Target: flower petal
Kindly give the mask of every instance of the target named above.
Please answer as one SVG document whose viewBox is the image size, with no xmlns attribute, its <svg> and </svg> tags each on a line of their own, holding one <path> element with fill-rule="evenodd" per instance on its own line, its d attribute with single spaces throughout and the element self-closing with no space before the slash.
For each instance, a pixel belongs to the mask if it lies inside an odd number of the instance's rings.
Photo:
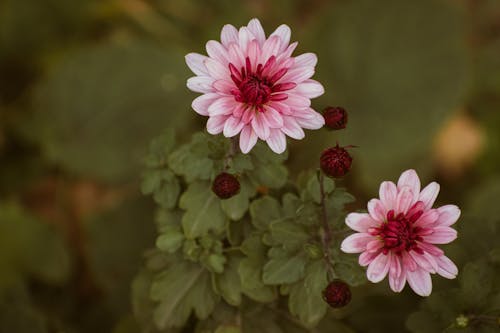
<svg viewBox="0 0 500 333">
<path fill-rule="evenodd" d="M 310 106 L 311 102 L 309 98 L 299 95 L 288 93 L 288 97 L 285 101 L 285 103 L 289 105 L 292 108 L 306 108 Z"/>
<path fill-rule="evenodd" d="M 411 202 L 412 204 L 416 202 L 420 193 L 420 180 L 415 170 L 411 169 L 409 169 L 402 173 L 402 174 L 399 179 L 397 184 L 398 190 L 401 190 L 404 186 L 408 186 L 411 189 L 414 196 L 414 200 Z"/>
<path fill-rule="evenodd" d="M 215 135 L 220 133 L 223 131 L 226 119 L 229 117 L 224 115 L 220 115 L 218 116 L 210 116 L 207 122 L 207 130 L 209 134 Z"/>
<path fill-rule="evenodd" d="M 247 125 L 242 129 L 242 130 L 240 134 L 240 142 L 239 140 L 240 149 L 242 153 L 246 154 L 254 147 L 256 143 L 258 138 L 251 126 Z"/>
<path fill-rule="evenodd" d="M 284 121 L 283 117 L 277 110 L 272 107 L 268 105 L 267 105 L 263 114 L 270 128 L 279 128 L 283 127 L 284 123 Z"/>
<path fill-rule="evenodd" d="M 324 94 L 324 88 L 320 83 L 316 81 L 311 79 L 307 79 L 301 83 L 297 85 L 297 87 L 292 91 L 295 93 L 306 97 L 310 99 L 315 98 Z"/>
<path fill-rule="evenodd" d="M 395 209 L 396 213 L 401 213 L 406 214 L 408 210 L 414 202 L 414 194 L 412 190 L 409 186 L 404 186 L 399 189 L 399 191 L 396 200 L 396 205 Z"/>
<path fill-rule="evenodd" d="M 238 31 L 234 26 L 230 24 L 227 24 L 223 26 L 221 33 L 221 41 L 223 45 L 227 48 L 231 43 L 238 43 Z"/>
<path fill-rule="evenodd" d="M 303 130 L 299 125 L 296 120 L 292 117 L 284 116 L 283 118 L 284 124 L 283 122 L 283 126 L 281 129 L 285 134 L 294 139 L 300 140 L 304 138 L 305 134 Z"/>
<path fill-rule="evenodd" d="M 398 193 L 396 185 L 393 182 L 389 181 L 385 181 L 381 183 L 379 190 L 379 194 L 380 200 L 383 204 L 385 206 L 386 210 L 390 210 L 395 208 L 396 204 L 396 200 Z"/>
<path fill-rule="evenodd" d="M 205 59 L 204 63 L 210 76 L 218 80 L 221 80 L 230 78 L 230 73 L 228 67 L 222 65 L 219 61 L 210 58 L 206 58 L 208 59 Z"/>
<path fill-rule="evenodd" d="M 268 145 L 275 153 L 280 154 L 284 152 L 286 148 L 286 138 L 284 133 L 279 129 L 271 129 L 270 132 L 271 132 L 269 136 L 266 141 Z"/>
<path fill-rule="evenodd" d="M 254 131 L 261 140 L 266 140 L 269 138 L 270 134 L 270 129 L 267 124 L 262 113 L 263 112 L 257 112 L 254 116 L 251 122 L 251 125 Z"/>
<path fill-rule="evenodd" d="M 406 277 L 410 286 L 418 295 L 423 296 L 429 296 L 432 291 L 432 283 L 430 275 L 428 272 L 422 269 L 418 269 L 414 271 L 406 271 Z"/>
<path fill-rule="evenodd" d="M 378 225 L 379 223 L 372 219 L 370 215 L 366 213 L 352 213 L 348 214 L 345 221 L 348 226 L 352 229 L 359 232 L 367 232 L 370 227 L 374 227 Z"/>
<path fill-rule="evenodd" d="M 257 18 L 253 18 L 248 24 L 247 27 L 252 33 L 255 37 L 260 46 L 262 46 L 265 40 L 266 39 L 264 30 L 260 22 Z"/>
<path fill-rule="evenodd" d="M 312 111 L 309 116 L 311 118 L 307 118 L 297 117 L 295 118 L 298 123 L 302 128 L 311 129 L 317 129 L 321 128 L 324 124 L 324 117 L 320 114 L 309 108 Z"/>
<path fill-rule="evenodd" d="M 438 216 L 437 224 L 441 226 L 448 226 L 452 225 L 457 221 L 461 214 L 461 212 L 459 208 L 455 205 L 447 205 L 436 208 L 439 213 L 439 218 Z"/>
<path fill-rule="evenodd" d="M 214 59 L 221 63 L 221 64 L 225 66 L 228 65 L 227 51 L 225 47 L 220 43 L 214 40 L 211 40 L 206 43 L 206 50 L 210 58 Z"/>
<path fill-rule="evenodd" d="M 421 192 L 418 200 L 423 202 L 425 205 L 425 209 L 430 209 L 433 205 L 438 195 L 440 189 L 440 185 L 435 182 L 431 182 L 433 183 L 428 184 Z"/>
<path fill-rule="evenodd" d="M 436 273 L 437 267 L 437 263 L 432 259 L 432 256 L 427 257 L 427 256 L 418 253 L 414 251 L 408 251 L 409 254 L 414 260 L 421 269 L 423 269 L 428 272 L 432 273 Z"/>
<path fill-rule="evenodd" d="M 197 77 L 192 77 L 187 80 L 187 87 L 192 91 L 202 93 L 207 93 L 214 92 L 214 90 L 213 86 L 214 80 L 212 77 L 206 76 L 195 76 Z"/>
<path fill-rule="evenodd" d="M 315 71 L 314 67 L 310 66 L 306 66 L 302 67 L 294 68 L 289 69 L 285 75 L 276 82 L 280 83 L 289 82 L 293 82 L 298 84 L 303 82 L 308 79 L 309 79 L 314 75 Z"/>
<path fill-rule="evenodd" d="M 199 96 L 193 100 L 192 104 L 192 108 L 199 114 L 204 116 L 208 116 L 208 108 L 216 99 L 220 98 L 220 95 L 216 93 L 208 93 Z"/>
<path fill-rule="evenodd" d="M 186 63 L 193 73 L 197 75 L 206 75 L 209 73 L 208 72 L 205 66 L 204 61 L 209 58 L 203 55 L 196 53 L 190 53 L 185 56 L 185 59 Z"/>
<path fill-rule="evenodd" d="M 447 278 L 448 279 L 453 279 L 457 276 L 458 272 L 458 269 L 456 265 L 447 257 L 443 255 L 444 256 L 437 257 L 436 259 L 438 266 L 438 268 L 437 273 L 443 277 Z"/>
<path fill-rule="evenodd" d="M 277 36 L 281 39 L 281 42 L 280 51 L 284 51 L 287 48 L 290 41 L 291 34 L 291 30 L 287 25 L 283 24 L 282 23 L 270 36 L 270 37 Z"/>
<path fill-rule="evenodd" d="M 385 208 L 380 200 L 376 199 L 371 199 L 368 203 L 367 208 L 368 206 L 368 211 L 372 219 L 373 219 L 378 222 L 382 222 L 386 220 L 386 213 Z"/>
<path fill-rule="evenodd" d="M 401 292 L 406 284 L 406 272 L 400 261 L 400 257 L 396 255 L 392 255 L 389 271 L 389 284 L 391 289 L 395 292 Z"/>
<path fill-rule="evenodd" d="M 275 56 L 277 55 L 280 49 L 281 39 L 277 36 L 270 36 L 264 43 L 262 47 L 261 62 L 261 63 L 265 64 L 270 57 L 274 55 Z"/>
<path fill-rule="evenodd" d="M 238 134 L 242 129 L 245 125 L 245 123 L 241 121 L 242 120 L 233 116 L 231 116 L 226 120 L 223 131 L 223 135 L 226 137 L 232 137 Z"/>
<path fill-rule="evenodd" d="M 231 114 L 237 105 L 237 101 L 236 103 L 234 99 L 231 95 L 231 97 L 221 97 L 214 101 L 208 108 L 208 112 L 210 116 L 228 115 Z"/>
<path fill-rule="evenodd" d="M 376 252 L 370 252 L 366 251 L 362 253 L 361 254 L 358 261 L 360 265 L 364 267 L 369 265 L 379 254 L 382 251 Z"/>
<path fill-rule="evenodd" d="M 392 252 L 388 252 L 388 254 L 380 253 L 368 266 L 367 272 L 367 276 L 368 280 L 374 283 L 377 283 L 383 280 L 388 273 L 391 260 Z"/>
<path fill-rule="evenodd" d="M 236 87 L 232 81 L 225 80 L 221 79 L 222 80 L 218 80 L 213 83 L 213 88 L 218 92 L 222 94 L 226 94 L 227 95 L 231 94 L 231 91 L 235 89 L 236 89 Z"/>
<path fill-rule="evenodd" d="M 312 53 L 305 53 L 293 58 L 295 59 L 294 66 L 295 67 L 315 67 L 317 63 L 318 60 L 316 54 Z"/>
<path fill-rule="evenodd" d="M 451 242 L 457 238 L 457 231 L 454 229 L 449 227 L 443 226 L 439 226 L 434 228 L 434 232 L 431 234 L 423 237 L 424 241 L 429 243 L 436 244 L 447 244 Z"/>
<path fill-rule="evenodd" d="M 341 244 L 341 250 L 346 253 L 358 253 L 362 252 L 366 250 L 366 245 L 375 238 L 369 234 L 365 233 L 355 233 L 345 238 Z"/>
</svg>

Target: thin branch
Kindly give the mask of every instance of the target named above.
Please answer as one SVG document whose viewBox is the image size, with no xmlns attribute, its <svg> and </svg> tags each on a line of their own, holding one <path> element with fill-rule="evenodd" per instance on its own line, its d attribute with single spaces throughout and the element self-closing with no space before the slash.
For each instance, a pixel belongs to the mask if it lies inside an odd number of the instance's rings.
<svg viewBox="0 0 500 333">
<path fill-rule="evenodd" d="M 324 175 L 320 170 L 318 177 L 320 188 L 320 202 L 322 209 L 322 225 L 323 229 L 322 242 L 324 257 L 326 263 L 328 268 L 328 277 L 334 279 L 335 275 L 330 249 L 330 245 L 332 238 L 332 231 L 330 226 L 328 222 L 327 210 L 326 205 L 326 194 L 324 188 Z"/>
<path fill-rule="evenodd" d="M 225 170 L 229 169 L 229 165 L 234 156 L 238 153 L 238 142 L 236 139 L 236 137 L 232 137 L 230 140 L 230 146 L 228 151 L 225 156 L 224 161 L 224 170 Z"/>
</svg>

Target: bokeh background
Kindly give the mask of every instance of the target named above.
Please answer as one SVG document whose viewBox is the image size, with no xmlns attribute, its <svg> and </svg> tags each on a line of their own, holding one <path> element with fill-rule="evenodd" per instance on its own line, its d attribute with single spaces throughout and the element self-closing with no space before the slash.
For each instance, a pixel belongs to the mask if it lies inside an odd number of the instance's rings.
<svg viewBox="0 0 500 333">
<path fill-rule="evenodd" d="M 203 53 L 206 40 L 218 39 L 222 24 L 245 25 L 252 17 L 258 17 L 269 34 L 282 22 L 292 27 L 292 39 L 300 42 L 296 53 L 317 52 L 319 61 L 315 78 L 324 84 L 326 93 L 312 103 L 317 110 L 339 105 L 349 110 L 348 129 L 336 132 L 311 131 L 302 142 L 290 141 L 289 166 L 294 176 L 303 169 L 316 168 L 320 150 L 335 144 L 359 146 L 351 151 L 355 159 L 350 175 L 341 182 L 357 197 L 357 208 L 377 194 L 377 185 L 384 179 L 394 180 L 407 168 L 416 168 L 424 181 L 437 180 L 442 184 L 438 202 L 460 204 L 464 217 L 458 222 L 459 239 L 447 249 L 460 268 L 466 263 L 488 257 L 498 264 L 500 250 L 496 250 L 500 217 L 500 0 L 241 0 L 0 0 L 0 332 L 16 333 L 61 332 L 139 332 L 130 307 L 130 283 L 141 264 L 143 251 L 154 244 L 153 203 L 139 193 L 140 175 L 149 141 L 168 127 L 175 127 L 180 140 L 186 140 L 196 131 L 204 129 L 205 120 L 189 108 L 194 95 L 184 85 L 190 75 L 183 56 L 192 51 Z M 347 314 L 353 328 L 359 332 L 404 331 L 406 318 L 424 304 L 410 292 L 394 296 L 385 284 L 355 288 L 353 304 Z M 476 273 L 471 280 L 458 282 L 435 278 L 435 290 L 467 286 L 485 286 Z M 498 277 L 498 268 L 488 279 Z"/>
</svg>

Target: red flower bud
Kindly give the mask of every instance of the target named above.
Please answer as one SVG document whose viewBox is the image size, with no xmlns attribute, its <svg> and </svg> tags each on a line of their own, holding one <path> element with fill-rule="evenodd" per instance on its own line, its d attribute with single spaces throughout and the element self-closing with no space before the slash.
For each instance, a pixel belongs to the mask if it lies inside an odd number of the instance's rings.
<svg viewBox="0 0 500 333">
<path fill-rule="evenodd" d="M 325 120 L 325 126 L 333 130 L 339 130 L 345 128 L 348 121 L 348 115 L 345 109 L 341 107 L 328 107 L 323 111 L 323 116 Z"/>
<path fill-rule="evenodd" d="M 347 284 L 341 280 L 336 279 L 329 283 L 327 287 L 323 290 L 323 297 L 324 301 L 328 303 L 331 307 L 336 308 L 344 307 L 350 302 L 351 298 L 351 292 L 348 284 Z"/>
<path fill-rule="evenodd" d="M 240 183 L 234 175 L 224 172 L 222 172 L 217 176 L 213 182 L 212 186 L 212 190 L 219 198 L 223 199 L 227 199 L 239 193 L 240 189 Z"/>
<path fill-rule="evenodd" d="M 340 148 L 338 144 L 334 147 L 328 148 L 322 152 L 320 159 L 320 166 L 322 170 L 327 176 L 335 178 L 339 178 L 345 175 L 350 169 L 352 162 L 352 158 L 345 148 L 341 146 Z"/>
</svg>

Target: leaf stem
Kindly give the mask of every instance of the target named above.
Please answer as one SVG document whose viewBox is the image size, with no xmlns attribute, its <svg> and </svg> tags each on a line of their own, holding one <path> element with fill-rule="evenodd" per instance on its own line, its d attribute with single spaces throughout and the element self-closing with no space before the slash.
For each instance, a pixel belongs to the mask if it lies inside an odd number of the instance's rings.
<svg viewBox="0 0 500 333">
<path fill-rule="evenodd" d="M 322 208 L 322 227 L 323 231 L 322 238 L 322 242 L 324 257 L 326 263 L 328 268 L 328 274 L 329 280 L 333 279 L 335 276 L 330 249 L 330 245 L 332 238 L 332 231 L 328 222 L 327 210 L 326 205 L 326 194 L 324 188 L 324 175 L 320 170 L 318 173 L 318 178 L 320 189 L 320 204 Z"/>
<path fill-rule="evenodd" d="M 226 154 L 224 161 L 224 170 L 228 170 L 230 166 L 229 165 L 232 159 L 238 152 L 238 142 L 236 139 L 236 137 L 232 137 L 230 140 L 230 146 L 228 151 Z"/>
</svg>

